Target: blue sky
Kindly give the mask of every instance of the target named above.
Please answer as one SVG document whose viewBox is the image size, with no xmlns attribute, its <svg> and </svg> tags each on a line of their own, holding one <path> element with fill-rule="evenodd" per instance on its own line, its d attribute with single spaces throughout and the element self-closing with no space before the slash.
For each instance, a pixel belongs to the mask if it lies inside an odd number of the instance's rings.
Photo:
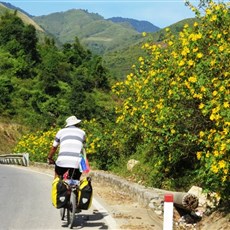
<svg viewBox="0 0 230 230">
<path fill-rule="evenodd" d="M 150 22 L 158 27 L 163 28 L 186 18 L 194 17 L 194 13 L 185 5 L 183 0 L 132 0 L 119 0 L 115 1 L 111 0 L 81 0 L 83 1 L 75 0 L 14 0 L 10 1 L 5 0 L 5 2 L 11 3 L 13 5 L 22 9 L 31 15 L 38 16 L 50 14 L 50 13 L 66 11 L 70 9 L 81 9 L 88 10 L 89 13 L 98 13 L 106 19 L 112 17 L 116 17 L 118 16 L 126 18 L 131 18 L 139 20 L 145 20 Z M 199 1 L 189 1 L 195 4 Z"/>
</svg>

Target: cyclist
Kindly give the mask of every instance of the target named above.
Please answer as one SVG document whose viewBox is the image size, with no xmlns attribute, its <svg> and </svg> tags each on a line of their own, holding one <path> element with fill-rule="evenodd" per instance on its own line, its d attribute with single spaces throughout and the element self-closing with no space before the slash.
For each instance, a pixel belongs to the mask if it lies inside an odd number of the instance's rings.
<svg viewBox="0 0 230 230">
<path fill-rule="evenodd" d="M 71 116 L 66 119 L 66 124 L 65 128 L 59 130 L 56 135 L 49 153 L 47 161 L 50 165 L 55 163 L 55 178 L 58 176 L 63 176 L 69 169 L 69 175 L 73 175 L 71 179 L 80 180 L 80 179 L 82 173 L 79 169 L 79 165 L 81 160 L 81 153 L 83 149 L 85 144 L 86 136 L 85 131 L 76 126 L 82 121 L 73 116 Z M 53 159 L 53 157 L 59 145 L 60 145 L 58 156 L 56 162 Z"/>
</svg>

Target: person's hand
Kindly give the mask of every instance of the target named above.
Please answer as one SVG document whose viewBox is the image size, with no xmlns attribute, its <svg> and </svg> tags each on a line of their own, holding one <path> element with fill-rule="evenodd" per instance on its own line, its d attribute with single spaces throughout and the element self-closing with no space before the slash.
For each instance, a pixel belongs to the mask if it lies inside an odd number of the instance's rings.
<svg viewBox="0 0 230 230">
<path fill-rule="evenodd" d="M 54 164 L 55 164 L 55 162 L 52 158 L 48 158 L 47 161 L 47 162 L 49 165 Z"/>
</svg>

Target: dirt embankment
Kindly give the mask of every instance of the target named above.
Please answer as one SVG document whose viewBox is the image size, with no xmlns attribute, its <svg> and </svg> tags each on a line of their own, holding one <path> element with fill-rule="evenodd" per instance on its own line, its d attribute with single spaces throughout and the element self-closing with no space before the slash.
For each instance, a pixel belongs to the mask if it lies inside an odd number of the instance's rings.
<svg viewBox="0 0 230 230">
<path fill-rule="evenodd" d="M 0 125 L 0 154 L 5 154 L 12 153 L 12 151 L 18 140 L 21 136 L 23 128 L 20 125 L 16 124 L 10 124 L 1 122 Z"/>
</svg>

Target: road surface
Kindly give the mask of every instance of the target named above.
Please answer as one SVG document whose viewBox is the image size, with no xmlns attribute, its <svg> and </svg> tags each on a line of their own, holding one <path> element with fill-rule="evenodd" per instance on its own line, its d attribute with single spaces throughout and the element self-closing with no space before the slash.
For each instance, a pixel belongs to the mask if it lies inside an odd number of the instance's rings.
<svg viewBox="0 0 230 230">
<path fill-rule="evenodd" d="M 66 221 L 62 221 L 60 218 L 59 210 L 53 207 L 51 201 L 51 186 L 53 178 L 52 176 L 45 173 L 33 171 L 26 167 L 22 167 L 3 165 L 0 164 L 0 209 L 1 207 L 0 216 L 0 230 L 33 230 L 37 229 L 41 230 L 62 229 L 68 229 L 66 225 Z M 115 220 L 111 217 L 107 211 L 98 201 L 94 199 L 92 207 L 86 211 L 84 210 L 80 213 L 77 216 L 73 229 L 82 229 L 86 230 L 93 229 L 117 229 Z"/>
</svg>

